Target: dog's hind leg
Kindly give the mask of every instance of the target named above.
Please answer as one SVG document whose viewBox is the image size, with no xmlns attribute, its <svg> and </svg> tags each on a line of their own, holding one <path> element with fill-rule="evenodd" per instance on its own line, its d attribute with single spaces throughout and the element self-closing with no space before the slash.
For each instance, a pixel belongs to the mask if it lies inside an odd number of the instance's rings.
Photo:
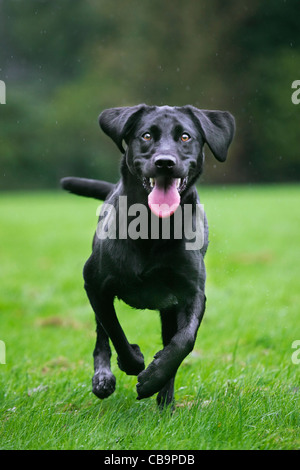
<svg viewBox="0 0 300 470">
<path fill-rule="evenodd" d="M 96 343 L 93 355 L 94 357 L 94 375 L 92 383 L 93 387 L 92 391 L 97 397 L 102 399 L 106 398 L 112 394 L 115 390 L 116 381 L 115 377 L 112 373 L 110 367 L 111 351 L 109 343 L 109 339 L 105 331 L 100 323 L 96 318 L 97 327 L 96 331 L 97 335 Z"/>
<path fill-rule="evenodd" d="M 177 330 L 177 324 L 176 311 L 175 313 L 171 307 L 171 309 L 160 310 L 161 323 L 162 331 L 162 338 L 164 347 L 168 345 L 172 338 L 175 334 Z M 174 390 L 175 374 L 164 386 L 159 392 L 157 396 L 157 403 L 160 409 L 162 409 L 169 406 L 169 405 L 173 406 L 174 402 Z"/>
</svg>

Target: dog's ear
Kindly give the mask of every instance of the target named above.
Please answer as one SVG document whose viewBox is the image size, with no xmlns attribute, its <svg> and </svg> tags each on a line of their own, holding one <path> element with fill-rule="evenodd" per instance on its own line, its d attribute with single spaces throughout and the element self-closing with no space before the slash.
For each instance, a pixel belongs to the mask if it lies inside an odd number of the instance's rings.
<svg viewBox="0 0 300 470">
<path fill-rule="evenodd" d="M 219 161 L 224 162 L 226 159 L 229 146 L 233 138 L 235 130 L 235 119 L 228 111 L 208 110 L 201 110 L 191 106 L 186 107 L 190 110 L 200 126 L 204 138 L 209 147 L 214 155 Z"/>
<path fill-rule="evenodd" d="M 141 104 L 136 106 L 130 107 L 125 107 L 113 108 L 107 109 L 102 112 L 99 117 L 99 123 L 102 130 L 115 142 L 122 153 L 124 153 L 124 149 L 122 144 L 123 138 L 126 142 L 126 138 L 129 134 L 136 120 L 142 111 L 145 109 L 146 105 Z"/>
</svg>

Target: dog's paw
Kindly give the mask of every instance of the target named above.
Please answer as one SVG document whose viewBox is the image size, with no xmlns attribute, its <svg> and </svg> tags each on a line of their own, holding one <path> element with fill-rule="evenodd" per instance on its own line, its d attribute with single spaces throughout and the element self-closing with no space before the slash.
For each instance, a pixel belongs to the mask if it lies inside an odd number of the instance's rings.
<svg viewBox="0 0 300 470">
<path fill-rule="evenodd" d="M 116 379 L 114 375 L 109 371 L 104 371 L 99 372 L 96 372 L 92 380 L 92 387 L 93 385 L 92 391 L 98 398 L 103 399 L 109 397 L 115 390 L 116 383 Z"/>
<path fill-rule="evenodd" d="M 145 369 L 144 357 L 138 345 L 136 344 L 131 344 L 132 353 L 133 353 L 131 358 L 125 362 L 122 358 L 122 362 L 118 356 L 117 361 L 119 368 L 123 371 L 128 375 L 138 375 L 138 374 Z"/>
<path fill-rule="evenodd" d="M 158 392 L 163 388 L 169 379 L 169 371 L 165 370 L 161 366 L 159 358 L 161 354 L 161 351 L 154 356 L 154 359 L 147 368 L 138 375 L 138 382 L 136 386 L 138 396 L 137 399 L 141 399 L 149 397 Z"/>
</svg>

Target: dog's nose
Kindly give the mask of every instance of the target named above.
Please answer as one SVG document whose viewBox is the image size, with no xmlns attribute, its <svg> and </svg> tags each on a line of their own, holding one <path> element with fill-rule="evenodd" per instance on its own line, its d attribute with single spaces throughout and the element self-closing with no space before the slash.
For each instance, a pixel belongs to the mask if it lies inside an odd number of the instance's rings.
<svg viewBox="0 0 300 470">
<path fill-rule="evenodd" d="M 161 156 L 157 156 L 154 161 L 156 167 L 160 169 L 170 169 L 174 167 L 176 164 L 176 158 L 170 155 L 159 155 Z"/>
</svg>

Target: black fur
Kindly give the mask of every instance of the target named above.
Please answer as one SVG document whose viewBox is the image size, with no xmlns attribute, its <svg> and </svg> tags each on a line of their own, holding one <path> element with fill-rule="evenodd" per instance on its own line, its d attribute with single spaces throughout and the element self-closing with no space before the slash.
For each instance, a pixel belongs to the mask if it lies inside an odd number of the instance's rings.
<svg viewBox="0 0 300 470">
<path fill-rule="evenodd" d="M 85 289 L 96 316 L 97 338 L 94 353 L 94 363 L 93 392 L 100 398 L 108 397 L 115 390 L 116 380 L 110 369 L 111 352 L 109 338 L 118 354 L 118 365 L 126 374 L 138 376 L 137 391 L 139 399 L 158 393 L 157 400 L 160 407 L 172 404 L 174 397 L 174 381 L 177 370 L 183 360 L 193 349 L 198 329 L 205 310 L 205 275 L 204 257 L 208 243 L 208 231 L 206 219 L 204 217 L 204 238 L 202 246 L 192 250 L 186 250 L 186 236 L 179 239 L 171 235 L 168 239 L 163 239 L 161 225 L 158 239 L 151 239 L 150 225 L 153 215 L 148 206 L 149 185 L 150 177 L 167 185 L 175 179 L 180 179 L 180 204 L 183 209 L 187 203 L 192 207 L 193 226 L 195 226 L 196 209 L 199 199 L 194 184 L 202 171 L 204 154 L 203 147 L 205 142 L 219 161 L 224 161 L 235 130 L 234 119 L 229 112 L 201 110 L 193 107 L 146 106 L 142 104 L 134 107 L 114 108 L 103 111 L 99 119 L 101 128 L 116 144 L 123 155 L 120 181 L 115 185 L 100 181 L 77 178 L 63 178 L 62 183 L 64 188 L 74 193 L 105 200 L 116 212 L 116 238 L 101 239 L 95 234 L 92 253 L 84 267 Z M 163 349 L 155 354 L 154 359 L 145 370 L 144 358 L 138 345 L 129 343 L 118 320 L 113 303 L 115 296 L 134 307 L 159 310 L 162 324 Z M 120 196 L 126 196 L 128 207 L 138 203 L 144 205 L 147 211 L 149 223 L 147 237 L 134 239 L 121 237 L 121 228 L 119 224 L 120 206 Z M 175 213 L 170 218 L 171 228 L 174 228 Z M 189 139 L 184 143 L 182 135 L 188 133 Z M 134 217 L 128 216 L 127 229 Z"/>
</svg>

